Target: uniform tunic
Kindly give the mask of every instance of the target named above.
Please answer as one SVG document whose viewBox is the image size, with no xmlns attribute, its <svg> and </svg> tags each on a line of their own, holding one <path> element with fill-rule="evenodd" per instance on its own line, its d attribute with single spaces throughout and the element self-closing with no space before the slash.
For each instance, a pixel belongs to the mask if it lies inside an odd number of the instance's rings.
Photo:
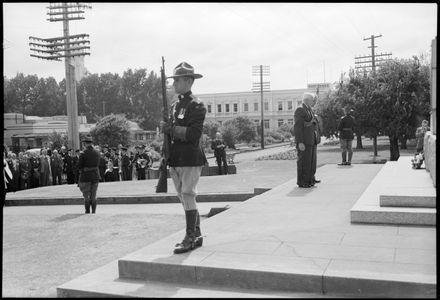
<svg viewBox="0 0 440 300">
<path fill-rule="evenodd" d="M 349 140 L 353 140 L 354 138 L 354 128 L 355 124 L 354 119 L 351 115 L 344 115 L 346 116 L 342 117 L 340 122 L 338 126 L 338 130 L 340 131 L 340 138 L 342 139 Z"/>
<path fill-rule="evenodd" d="M 174 137 L 170 150 L 169 167 L 194 166 L 203 166 L 207 162 L 206 157 L 200 143 L 206 113 L 206 109 L 203 104 L 197 97 L 196 97 L 189 92 L 179 96 L 179 101 L 172 106 L 172 118 L 174 126 L 182 126 L 186 127 L 185 136 L 183 138 Z"/>
</svg>

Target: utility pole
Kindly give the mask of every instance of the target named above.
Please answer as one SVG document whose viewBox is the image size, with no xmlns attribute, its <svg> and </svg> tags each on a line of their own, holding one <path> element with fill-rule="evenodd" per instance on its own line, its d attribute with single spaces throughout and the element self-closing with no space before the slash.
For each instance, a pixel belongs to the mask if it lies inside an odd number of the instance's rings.
<svg viewBox="0 0 440 300">
<path fill-rule="evenodd" d="M 363 40 L 371 40 L 371 44 L 372 45 L 367 48 L 371 48 L 371 55 L 365 56 L 359 56 L 355 57 L 355 64 L 357 64 L 358 65 L 354 68 L 358 70 L 361 69 L 365 71 L 373 71 L 373 74 L 376 70 L 376 66 L 377 68 L 385 62 L 391 59 L 391 57 L 392 53 L 384 53 L 376 54 L 374 49 L 378 47 L 374 44 L 375 38 L 383 37 L 381 36 L 383 35 L 374 36 L 376 35 L 372 35 L 368 38 L 364 38 Z"/>
<path fill-rule="evenodd" d="M 261 66 L 253 66 L 252 73 L 253 76 L 259 76 L 260 78 L 260 82 L 255 83 L 254 81 L 253 85 L 252 92 L 260 92 L 261 102 L 261 149 L 264 149 L 264 110 L 263 95 L 263 91 L 270 91 L 270 83 L 269 81 L 263 82 L 263 76 L 269 76 L 270 74 L 270 68 L 269 66 L 265 66 L 259 65 Z"/>
<path fill-rule="evenodd" d="M 361 56 L 355 57 L 355 64 L 357 64 L 356 69 L 363 69 L 364 73 L 371 70 L 373 75 L 374 75 L 376 71 L 376 67 L 378 67 L 383 64 L 387 61 L 391 59 L 392 53 L 387 53 L 375 54 L 375 48 L 377 48 L 374 42 L 376 38 L 382 37 L 382 35 L 374 36 L 376 35 L 372 35 L 368 38 L 364 38 L 363 40 L 371 40 L 371 46 L 367 47 L 371 49 L 371 55 L 367 56 Z M 374 157 L 378 156 L 377 145 L 377 136 L 374 136 L 373 141 Z M 362 148 L 360 136 L 358 138 L 358 143 L 357 148 Z"/>
<path fill-rule="evenodd" d="M 91 6 L 76 2 L 58 3 L 50 3 L 49 9 L 48 13 L 49 17 L 48 21 L 52 22 L 63 21 L 63 37 L 47 38 L 29 37 L 30 41 L 29 45 L 31 51 L 39 54 L 31 54 L 30 56 L 48 60 L 52 60 L 61 61 L 61 57 L 65 59 L 66 89 L 66 97 L 68 121 L 68 133 L 69 147 L 72 149 L 80 149 L 78 113 L 75 72 L 73 57 L 78 56 L 91 55 L 86 51 L 91 48 L 85 44 L 91 43 L 86 39 L 90 36 L 86 34 L 69 35 L 69 20 L 79 20 L 84 19 L 83 14 L 85 8 L 91 8 Z"/>
</svg>

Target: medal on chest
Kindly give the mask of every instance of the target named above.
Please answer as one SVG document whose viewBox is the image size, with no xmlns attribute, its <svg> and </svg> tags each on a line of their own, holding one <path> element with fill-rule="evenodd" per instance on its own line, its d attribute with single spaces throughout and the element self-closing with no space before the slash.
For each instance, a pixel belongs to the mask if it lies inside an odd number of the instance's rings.
<svg viewBox="0 0 440 300">
<path fill-rule="evenodd" d="M 186 110 L 184 109 L 186 108 L 181 108 L 178 115 L 178 119 L 182 119 L 180 120 L 184 119 L 184 115 Z"/>
</svg>

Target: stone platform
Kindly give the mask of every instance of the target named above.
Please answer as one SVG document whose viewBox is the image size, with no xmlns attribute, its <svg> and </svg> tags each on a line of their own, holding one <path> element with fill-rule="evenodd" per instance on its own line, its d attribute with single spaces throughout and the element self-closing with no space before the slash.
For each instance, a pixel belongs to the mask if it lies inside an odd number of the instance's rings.
<svg viewBox="0 0 440 300">
<path fill-rule="evenodd" d="M 171 249 L 184 237 L 184 230 L 175 233 L 58 287 L 57 292 L 59 297 L 89 296 L 168 297 L 244 297 L 248 298 L 265 297 L 416 297 L 436 298 L 436 227 L 417 226 L 354 224 L 350 218 L 350 210 L 381 170 L 384 165 L 353 165 L 348 168 L 335 165 L 321 166 L 317 174 L 322 181 L 317 187 L 308 189 L 298 188 L 294 179 L 241 203 L 236 204 L 224 212 L 202 221 L 201 225 L 202 231 L 206 236 L 202 247 L 189 253 L 174 255 Z"/>
<path fill-rule="evenodd" d="M 436 226 L 436 190 L 433 185 L 429 173 L 422 169 L 413 169 L 411 166 L 411 156 L 401 156 L 398 161 L 392 162 L 387 162 L 371 183 L 363 194 L 351 209 L 351 221 L 354 223 L 398 224 L 415 225 L 423 225 Z"/>
</svg>

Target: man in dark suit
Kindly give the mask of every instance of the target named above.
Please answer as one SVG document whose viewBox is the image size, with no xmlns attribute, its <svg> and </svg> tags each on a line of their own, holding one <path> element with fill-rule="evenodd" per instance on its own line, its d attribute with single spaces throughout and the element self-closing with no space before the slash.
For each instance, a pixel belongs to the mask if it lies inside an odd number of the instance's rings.
<svg viewBox="0 0 440 300">
<path fill-rule="evenodd" d="M 317 128 L 318 123 L 315 115 L 312 110 L 312 108 L 315 104 L 317 99 L 315 95 L 310 93 L 304 93 L 303 98 L 303 104 L 295 110 L 293 132 L 295 137 L 296 147 L 298 156 L 297 161 L 297 183 L 299 187 L 305 188 L 309 188 L 315 185 L 319 181 L 314 178 L 314 171 L 316 171 L 316 146 L 319 140 L 319 134 Z"/>
</svg>

